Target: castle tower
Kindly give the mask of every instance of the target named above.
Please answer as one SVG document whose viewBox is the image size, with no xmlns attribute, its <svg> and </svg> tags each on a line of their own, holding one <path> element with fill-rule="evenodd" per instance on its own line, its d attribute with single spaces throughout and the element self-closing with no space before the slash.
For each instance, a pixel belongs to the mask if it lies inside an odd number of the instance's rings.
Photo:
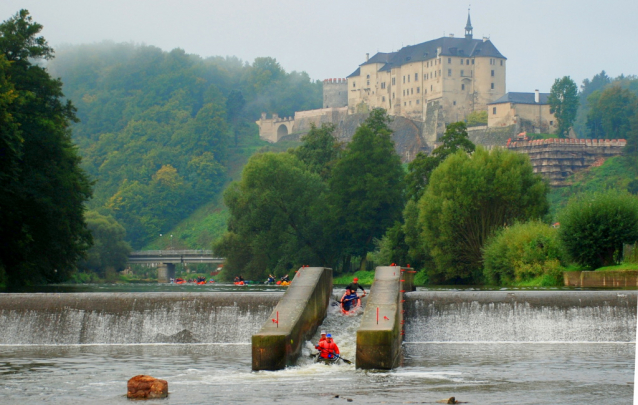
<svg viewBox="0 0 638 405">
<path fill-rule="evenodd" d="M 468 8 L 468 16 L 467 23 L 465 29 L 465 38 L 468 39 L 472 39 L 473 37 L 473 28 L 471 24 L 470 14 L 470 10 Z"/>
<path fill-rule="evenodd" d="M 338 78 L 328 79 L 323 81 L 323 108 L 335 108 L 346 107 L 348 104 L 348 87 L 346 79 Z"/>
</svg>

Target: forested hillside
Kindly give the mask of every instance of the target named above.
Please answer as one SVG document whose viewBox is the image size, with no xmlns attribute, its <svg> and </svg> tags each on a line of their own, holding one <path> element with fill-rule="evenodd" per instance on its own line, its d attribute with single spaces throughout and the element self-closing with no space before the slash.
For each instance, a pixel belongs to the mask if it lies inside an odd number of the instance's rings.
<svg viewBox="0 0 638 405">
<path fill-rule="evenodd" d="M 138 248 L 169 230 L 199 207 L 215 198 L 227 181 L 230 164 L 245 153 L 242 146 L 258 144 L 255 121 L 263 111 L 283 115 L 293 115 L 294 111 L 321 107 L 321 83 L 310 79 L 306 73 L 285 72 L 273 58 L 257 58 L 252 64 L 233 57 L 214 57 L 205 59 L 178 49 L 167 52 L 153 46 L 104 43 L 69 47 L 57 50 L 56 57 L 48 67 L 52 75 L 62 79 L 64 92 L 77 108 L 78 123 L 73 126 L 73 136 L 83 160 L 82 166 L 95 181 L 94 197 L 89 203 L 89 209 L 115 217 L 126 229 L 128 239 L 134 248 Z"/>
</svg>

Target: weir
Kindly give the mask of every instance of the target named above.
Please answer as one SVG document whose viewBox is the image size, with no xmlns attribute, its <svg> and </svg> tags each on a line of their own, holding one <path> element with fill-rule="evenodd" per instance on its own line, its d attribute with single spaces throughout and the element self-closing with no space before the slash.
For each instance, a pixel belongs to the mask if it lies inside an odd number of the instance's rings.
<svg viewBox="0 0 638 405">
<path fill-rule="evenodd" d="M 403 269 L 398 266 L 376 267 L 375 277 L 356 338 L 356 367 L 362 369 L 392 369 L 400 362 L 401 346 L 403 331 L 403 293 L 414 289 L 413 281 L 414 273 L 411 269 Z"/>
<path fill-rule="evenodd" d="M 251 335 L 256 332 L 275 306 L 283 294 L 279 293 L 243 293 L 128 293 L 0 294 L 0 344 L 7 345 L 32 344 L 128 344 L 151 343 L 249 343 Z"/>
<path fill-rule="evenodd" d="M 252 367 L 253 371 L 266 370 L 279 370 L 293 364 L 299 356 L 303 342 L 311 337 L 326 316 L 329 302 L 332 291 L 332 269 L 320 267 L 306 267 L 300 269 L 280 301 L 258 333 L 252 336 Z"/>
<path fill-rule="evenodd" d="M 405 343 L 490 342 L 636 342 L 636 320 L 638 291 L 430 291 L 406 293 L 406 308 Z"/>
</svg>

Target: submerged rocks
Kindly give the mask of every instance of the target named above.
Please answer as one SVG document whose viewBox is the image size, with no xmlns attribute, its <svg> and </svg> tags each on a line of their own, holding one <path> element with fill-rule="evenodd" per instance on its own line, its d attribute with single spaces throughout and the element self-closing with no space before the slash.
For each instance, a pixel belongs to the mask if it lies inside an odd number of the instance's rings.
<svg viewBox="0 0 638 405">
<path fill-rule="evenodd" d="M 157 379 L 147 375 L 139 375 L 129 379 L 127 386 L 127 398 L 132 399 L 149 399 L 166 398 L 168 395 L 168 384 L 166 380 Z"/>
</svg>

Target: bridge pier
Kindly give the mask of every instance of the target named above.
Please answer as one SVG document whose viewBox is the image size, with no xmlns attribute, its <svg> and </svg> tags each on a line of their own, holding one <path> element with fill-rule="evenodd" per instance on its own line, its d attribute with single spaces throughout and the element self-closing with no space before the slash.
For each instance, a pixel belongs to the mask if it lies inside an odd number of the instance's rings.
<svg viewBox="0 0 638 405">
<path fill-rule="evenodd" d="M 168 283 L 171 278 L 175 278 L 175 264 L 171 263 L 160 263 L 157 268 L 157 275 L 159 283 Z"/>
</svg>

